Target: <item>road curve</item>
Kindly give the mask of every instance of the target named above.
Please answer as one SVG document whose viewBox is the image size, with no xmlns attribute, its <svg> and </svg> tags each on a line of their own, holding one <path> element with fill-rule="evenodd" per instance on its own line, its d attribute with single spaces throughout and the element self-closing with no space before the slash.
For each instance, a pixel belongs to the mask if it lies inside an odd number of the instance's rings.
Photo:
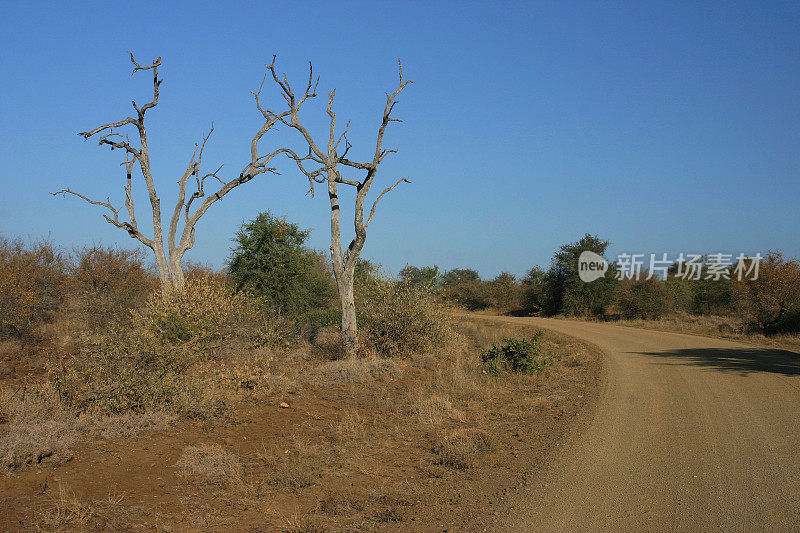
<svg viewBox="0 0 800 533">
<path fill-rule="evenodd" d="M 499 520 L 497 531 L 800 531 L 800 355 L 785 351 L 764 349 L 720 339 L 594 323 L 550 319 L 502 317 L 489 319 L 537 325 L 591 342 L 606 352 L 605 377 L 597 409 L 585 428 L 571 440 L 551 465 L 536 476 Z"/>
</svg>

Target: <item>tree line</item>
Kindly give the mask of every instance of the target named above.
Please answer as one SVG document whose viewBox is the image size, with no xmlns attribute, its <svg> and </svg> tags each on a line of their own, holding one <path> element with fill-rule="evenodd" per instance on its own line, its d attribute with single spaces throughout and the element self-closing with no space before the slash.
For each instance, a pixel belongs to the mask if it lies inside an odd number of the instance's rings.
<svg viewBox="0 0 800 533">
<path fill-rule="evenodd" d="M 406 266 L 399 273 L 400 279 L 408 283 L 433 287 L 444 301 L 471 311 L 492 310 L 501 313 L 520 315 L 588 317 L 602 319 L 638 319 L 655 320 L 675 314 L 733 316 L 741 320 L 748 331 L 770 334 L 800 332 L 800 261 L 786 258 L 778 251 L 769 252 L 760 264 L 758 278 L 754 280 L 708 276 L 707 267 L 702 268 L 697 279 L 686 279 L 675 275 L 683 265 L 675 263 L 670 266 L 665 279 L 656 276 L 650 277 L 645 269 L 638 278 L 619 277 L 619 265 L 613 263 L 604 276 L 590 283 L 583 282 L 579 277 L 578 259 L 582 251 L 591 251 L 603 257 L 610 243 L 596 235 L 586 234 L 575 242 L 564 244 L 554 253 L 549 268 L 533 267 L 519 279 L 506 271 L 488 280 L 483 280 L 475 269 L 458 268 L 442 272 L 435 266 Z"/>
</svg>

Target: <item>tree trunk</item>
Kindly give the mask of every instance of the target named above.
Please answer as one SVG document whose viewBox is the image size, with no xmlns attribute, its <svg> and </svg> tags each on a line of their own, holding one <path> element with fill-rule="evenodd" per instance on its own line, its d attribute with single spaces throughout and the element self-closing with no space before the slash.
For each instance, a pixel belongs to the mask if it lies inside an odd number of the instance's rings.
<svg viewBox="0 0 800 533">
<path fill-rule="evenodd" d="M 156 245 L 154 248 L 154 253 L 156 260 L 158 274 L 162 293 L 166 294 L 168 292 L 172 289 L 172 282 L 168 262 L 163 250 Z"/>
<path fill-rule="evenodd" d="M 180 257 L 174 256 L 170 257 L 170 272 L 172 289 L 180 291 L 183 291 L 185 287 L 185 280 Z"/>
<path fill-rule="evenodd" d="M 339 281 L 339 290 L 342 313 L 342 331 L 344 354 L 344 358 L 353 359 L 357 357 L 358 349 L 359 345 L 357 331 L 356 310 L 354 300 L 354 279 L 352 275 L 344 275 Z"/>
</svg>

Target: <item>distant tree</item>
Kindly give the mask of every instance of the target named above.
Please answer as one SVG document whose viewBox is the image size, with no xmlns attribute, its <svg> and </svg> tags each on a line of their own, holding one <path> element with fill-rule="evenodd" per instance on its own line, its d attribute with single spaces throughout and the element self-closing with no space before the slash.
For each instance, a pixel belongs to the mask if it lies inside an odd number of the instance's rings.
<svg viewBox="0 0 800 533">
<path fill-rule="evenodd" d="M 490 307 L 491 303 L 485 285 L 482 281 L 477 271 L 472 269 L 453 269 L 444 273 L 441 277 L 441 285 L 440 294 L 444 299 L 457 306 L 465 308 L 469 310 L 481 310 Z"/>
<path fill-rule="evenodd" d="M 676 299 L 676 308 L 687 307 L 690 312 L 703 315 L 710 314 L 728 314 L 733 312 L 734 295 L 730 279 L 726 278 L 714 279 L 708 276 L 708 269 L 706 265 L 706 258 L 702 258 L 696 280 L 694 276 L 684 279 L 678 273 L 685 273 L 689 267 L 684 263 L 675 262 L 668 270 L 668 287 Z"/>
<path fill-rule="evenodd" d="M 441 285 L 446 286 L 457 283 L 474 282 L 480 282 L 481 280 L 479 273 L 475 270 L 471 269 L 460 269 L 456 268 L 444 273 L 441 278 Z"/>
<path fill-rule="evenodd" d="M 671 310 L 678 312 L 690 313 L 694 311 L 695 307 L 695 297 L 694 292 L 691 286 L 692 282 L 679 278 L 668 272 L 668 274 L 664 282 L 670 304 Z"/>
<path fill-rule="evenodd" d="M 492 306 L 501 311 L 506 312 L 516 310 L 519 305 L 519 286 L 514 275 L 507 272 L 503 272 L 487 283 L 486 284 L 487 293 Z"/>
<path fill-rule="evenodd" d="M 647 280 L 647 274 L 643 273 L 638 279 L 627 279 L 621 282 L 615 291 L 616 302 L 623 317 L 630 319 L 648 319 L 655 320 L 665 315 L 671 310 L 670 301 L 670 295 L 665 282 L 654 277 Z"/>
<path fill-rule="evenodd" d="M 234 239 L 235 245 L 228 263 L 228 272 L 236 290 L 250 293 L 279 314 L 294 314 L 328 306 L 333 296 L 332 280 L 326 269 L 321 255 L 303 246 L 310 234 L 310 230 L 301 230 L 297 225 L 275 217 L 265 211 L 252 220 L 243 224 Z"/>
<path fill-rule="evenodd" d="M 730 312 L 733 299 L 733 292 L 731 286 L 730 280 L 724 278 L 719 280 L 707 279 L 702 279 L 689 282 L 692 290 L 693 298 L 693 309 L 696 314 L 726 314 Z"/>
<path fill-rule="evenodd" d="M 547 276 L 554 308 L 556 313 L 562 312 L 569 315 L 597 315 L 602 314 L 606 306 L 612 301 L 616 282 L 611 267 L 604 277 L 589 283 L 580 280 L 578 270 L 578 261 L 580 254 L 584 251 L 591 251 L 601 256 L 605 254 L 609 242 L 587 233 L 579 240 L 573 243 L 562 245 L 553 257 L 552 264 Z"/>
<path fill-rule="evenodd" d="M 439 285 L 439 267 L 435 265 L 433 267 L 427 266 L 421 267 L 417 267 L 407 264 L 399 273 L 400 280 L 413 286 L 433 288 Z"/>
<path fill-rule="evenodd" d="M 785 259 L 780 252 L 770 251 L 760 265 L 758 278 L 753 281 L 752 276 L 744 276 L 742 281 L 734 280 L 733 286 L 744 314 L 750 321 L 753 328 L 765 334 L 800 332 L 800 259 Z"/>
<path fill-rule="evenodd" d="M 528 315 L 549 315 L 556 314 L 555 304 L 553 298 L 553 292 L 548 273 L 538 266 L 533 266 L 521 280 L 521 308 L 522 312 Z"/>
</svg>

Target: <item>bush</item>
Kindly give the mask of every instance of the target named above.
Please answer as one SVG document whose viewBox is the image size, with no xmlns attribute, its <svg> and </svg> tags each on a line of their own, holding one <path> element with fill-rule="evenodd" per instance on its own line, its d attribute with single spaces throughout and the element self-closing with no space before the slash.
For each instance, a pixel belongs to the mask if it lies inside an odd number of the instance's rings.
<svg viewBox="0 0 800 533">
<path fill-rule="evenodd" d="M 158 408 L 191 415 L 220 414 L 225 407 L 223 398 L 215 398 L 205 382 L 190 373 L 195 363 L 213 356 L 222 344 L 234 335 L 237 322 L 250 320 L 254 314 L 242 296 L 232 294 L 223 282 L 209 278 L 201 278 L 187 286 L 184 292 L 173 292 L 164 297 L 159 293 L 154 293 L 143 308 L 133 312 L 130 324 L 115 325 L 92 346 L 84 350 L 76 357 L 50 364 L 50 376 L 62 400 L 77 410 L 107 413 L 141 412 Z"/>
<path fill-rule="evenodd" d="M 233 293 L 224 280 L 211 276 L 200 276 L 187 283 L 184 291 L 173 291 L 164 296 L 160 293 L 152 293 L 142 311 L 133 312 L 134 328 L 149 330 L 163 341 L 187 343 L 196 349 L 205 350 L 217 345 L 241 323 L 247 324 L 255 318 L 255 312 L 246 296 Z"/>
<path fill-rule="evenodd" d="M 741 281 L 731 283 L 738 297 L 740 308 L 753 330 L 767 334 L 800 332 L 800 261 L 796 259 L 785 259 L 780 252 L 770 252 L 760 265 L 758 279 L 753 280 L 747 277 Z"/>
<path fill-rule="evenodd" d="M 42 242 L 29 246 L 20 240 L 10 241 L 0 236 L 0 339 L 7 337 L 27 338 L 35 335 L 38 327 L 42 324 L 50 322 L 63 302 L 66 282 L 66 262 L 60 252 L 47 242 Z"/>
<path fill-rule="evenodd" d="M 334 308 L 322 308 L 309 311 L 299 316 L 296 320 L 296 324 L 300 334 L 307 338 L 310 342 L 314 342 L 322 329 L 331 326 L 341 329 L 341 325 L 342 315 L 341 310 Z"/>
<path fill-rule="evenodd" d="M 768 335 L 783 334 L 793 334 L 800 333 L 800 305 L 787 311 L 771 325 L 765 329 L 764 333 Z"/>
<path fill-rule="evenodd" d="M 654 278 L 646 279 L 645 275 L 638 279 L 630 279 L 621 283 L 616 292 L 616 302 L 623 317 L 627 319 L 646 319 L 655 320 L 666 314 L 669 310 L 670 306 L 668 289 L 664 282 Z"/>
<path fill-rule="evenodd" d="M 156 279 L 144 263 L 144 253 L 140 250 L 127 250 L 110 247 L 92 246 L 77 250 L 70 271 L 71 284 L 74 296 L 74 304 L 79 315 L 90 329 L 100 329 L 105 327 L 111 322 L 130 317 L 131 311 L 144 305 L 148 297 L 157 286 Z"/>
<path fill-rule="evenodd" d="M 687 281 L 692 292 L 693 300 L 692 311 L 696 314 L 700 315 L 709 314 L 714 315 L 727 314 L 732 311 L 733 293 L 731 281 L 724 278 L 718 280 L 710 279 L 705 279 L 705 268 L 703 271 L 703 279 Z"/>
<path fill-rule="evenodd" d="M 357 307 L 360 311 L 359 322 L 362 343 L 380 353 L 391 356 L 406 355 L 443 343 L 447 337 L 447 322 L 442 308 L 437 302 L 432 289 L 378 277 L 361 284 L 357 289 Z"/>
<path fill-rule="evenodd" d="M 591 251 L 601 256 L 606 252 L 609 242 L 587 233 L 582 238 L 575 242 L 562 245 L 553 257 L 551 266 L 547 273 L 548 287 L 552 304 L 552 314 L 562 313 L 573 316 L 600 315 L 604 313 L 606 305 L 612 302 L 614 287 L 616 281 L 610 268 L 605 276 L 590 283 L 584 283 L 579 279 L 578 261 L 581 253 L 585 251 Z"/>
<path fill-rule="evenodd" d="M 495 344 L 481 352 L 481 360 L 486 371 L 495 375 L 504 371 L 531 374 L 537 374 L 553 362 L 553 357 L 542 354 L 539 344 L 543 332 L 539 330 L 530 338 L 505 338 L 501 347 Z"/>
<path fill-rule="evenodd" d="M 608 272 L 605 277 L 596 280 L 590 283 L 583 282 L 578 278 L 571 278 L 565 283 L 562 298 L 562 311 L 565 315 L 574 316 L 601 316 L 605 314 L 608 307 L 613 301 L 617 280 Z"/>
<path fill-rule="evenodd" d="M 667 292 L 669 303 L 672 311 L 683 312 L 689 313 L 693 310 L 695 305 L 694 292 L 691 285 L 694 281 L 685 280 L 680 278 L 668 276 L 664 282 Z"/>
</svg>

